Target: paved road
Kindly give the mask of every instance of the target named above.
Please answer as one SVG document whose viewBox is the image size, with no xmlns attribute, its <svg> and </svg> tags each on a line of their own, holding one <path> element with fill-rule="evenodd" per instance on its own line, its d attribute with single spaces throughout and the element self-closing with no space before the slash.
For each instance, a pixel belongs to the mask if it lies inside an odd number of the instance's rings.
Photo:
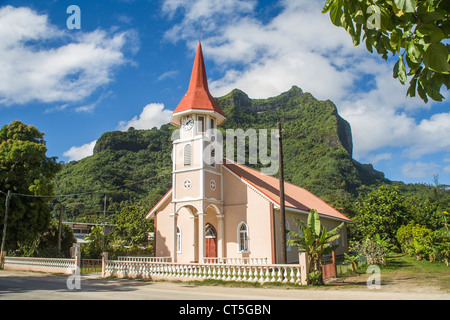
<svg viewBox="0 0 450 320">
<path fill-rule="evenodd" d="M 61 275 L 53 275 L 40 273 L 0 270 L 0 300 L 21 300 L 25 299 L 40 300 L 110 300 L 114 299 L 129 300 L 282 300 L 323 299 L 332 300 L 361 299 L 365 300 L 380 299 L 413 299 L 428 300 L 433 299 L 450 300 L 450 294 L 394 292 L 387 292 L 382 290 L 350 290 L 286 289 L 252 288 L 240 288 L 213 286 L 198 286 L 184 283 L 162 282 L 156 282 L 126 279 L 102 279 L 89 276 L 82 276 L 79 289 L 68 289 L 67 282 L 69 276 Z M 78 283 L 69 281 L 72 286 Z"/>
</svg>

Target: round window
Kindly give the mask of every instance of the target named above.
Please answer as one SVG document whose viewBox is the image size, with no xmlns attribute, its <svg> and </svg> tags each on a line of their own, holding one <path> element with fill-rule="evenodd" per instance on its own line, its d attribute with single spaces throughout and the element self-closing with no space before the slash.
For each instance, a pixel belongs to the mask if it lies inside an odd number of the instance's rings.
<svg viewBox="0 0 450 320">
<path fill-rule="evenodd" d="M 184 188 L 186 189 L 190 189 L 192 185 L 192 183 L 190 179 L 185 179 L 184 182 Z"/>
</svg>

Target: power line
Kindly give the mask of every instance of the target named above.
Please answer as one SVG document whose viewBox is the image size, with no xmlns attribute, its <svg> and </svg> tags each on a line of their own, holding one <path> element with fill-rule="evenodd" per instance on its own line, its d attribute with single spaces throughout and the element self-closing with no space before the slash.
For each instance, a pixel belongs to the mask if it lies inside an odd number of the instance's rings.
<svg viewBox="0 0 450 320">
<path fill-rule="evenodd" d="M 11 196 L 31 197 L 34 198 L 50 198 L 67 197 L 83 195 L 105 192 L 113 190 L 118 188 L 130 186 L 135 184 L 154 179 L 154 177 L 150 178 L 149 178 L 134 182 L 132 182 L 118 186 L 113 187 L 105 189 L 85 192 L 57 195 L 34 195 L 18 193 L 11 192 Z M 7 195 L 6 193 L 1 190 L 0 191 L 2 194 Z"/>
</svg>

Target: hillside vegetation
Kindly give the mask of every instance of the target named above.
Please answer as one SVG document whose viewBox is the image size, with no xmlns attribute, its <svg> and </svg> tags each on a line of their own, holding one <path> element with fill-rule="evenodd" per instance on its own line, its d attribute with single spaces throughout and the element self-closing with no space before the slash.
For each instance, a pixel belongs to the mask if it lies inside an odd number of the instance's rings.
<svg viewBox="0 0 450 320">
<path fill-rule="evenodd" d="M 381 184 L 394 184 L 384 177 L 383 173 L 375 170 L 372 165 L 359 163 L 352 158 L 352 141 L 351 128 L 347 121 L 340 117 L 334 104 L 330 101 L 320 101 L 296 86 L 276 97 L 265 99 L 251 99 L 243 92 L 236 89 L 224 96 L 216 99 L 228 118 L 219 130 L 234 129 L 275 129 L 280 119 L 283 125 L 283 140 L 285 171 L 285 179 L 310 191 L 331 204 L 346 214 L 352 215 L 351 202 L 359 196 L 364 195 Z M 55 190 L 56 194 L 88 193 L 88 194 L 54 200 L 52 204 L 54 216 L 59 216 L 59 204 L 64 205 L 65 219 L 89 222 L 101 221 L 105 196 L 107 196 L 108 221 L 113 222 L 122 207 L 137 204 L 148 210 L 165 194 L 172 184 L 171 170 L 172 132 L 177 128 L 167 123 L 159 129 L 118 131 L 104 133 L 98 140 L 94 150 L 94 155 L 78 161 L 65 164 L 55 179 Z M 400 183 L 393 183 L 402 187 L 404 192 L 413 192 L 410 187 Z M 426 186 L 416 187 L 426 195 L 429 191 Z"/>
</svg>

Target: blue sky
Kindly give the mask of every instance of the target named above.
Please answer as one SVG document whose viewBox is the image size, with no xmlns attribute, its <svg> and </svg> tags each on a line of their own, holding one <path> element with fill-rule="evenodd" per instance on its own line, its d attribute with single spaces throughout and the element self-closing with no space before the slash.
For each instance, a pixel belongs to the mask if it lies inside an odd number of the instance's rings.
<svg viewBox="0 0 450 320">
<path fill-rule="evenodd" d="M 57 156 L 60 161 L 76 160 L 91 154 L 96 140 L 103 132 L 126 129 L 130 126 L 140 129 L 157 127 L 169 121 L 171 113 L 186 92 L 201 25 L 202 43 L 211 93 L 218 98 L 237 87 L 253 98 L 265 98 L 278 95 L 296 85 L 321 100 L 333 100 L 341 116 L 351 123 L 355 159 L 363 163 L 372 163 L 377 170 L 383 171 L 388 179 L 431 184 L 435 174 L 439 174 L 440 183 L 450 184 L 450 102 L 445 87 L 443 94 L 448 98 L 442 103 L 430 102 L 426 105 L 418 98 L 405 98 L 407 88 L 391 77 L 395 59 L 384 60 L 367 52 L 365 46 L 353 47 L 350 38 L 345 31 L 332 25 L 328 16 L 320 13 L 324 0 L 257 1 L 253 0 L 190 0 L 34 1 L 0 1 L 0 127 L 16 119 L 35 126 L 45 133 L 49 156 Z M 81 11 L 81 29 L 67 29 L 66 21 L 72 15 L 65 12 L 72 3 L 78 5 Z"/>
</svg>

